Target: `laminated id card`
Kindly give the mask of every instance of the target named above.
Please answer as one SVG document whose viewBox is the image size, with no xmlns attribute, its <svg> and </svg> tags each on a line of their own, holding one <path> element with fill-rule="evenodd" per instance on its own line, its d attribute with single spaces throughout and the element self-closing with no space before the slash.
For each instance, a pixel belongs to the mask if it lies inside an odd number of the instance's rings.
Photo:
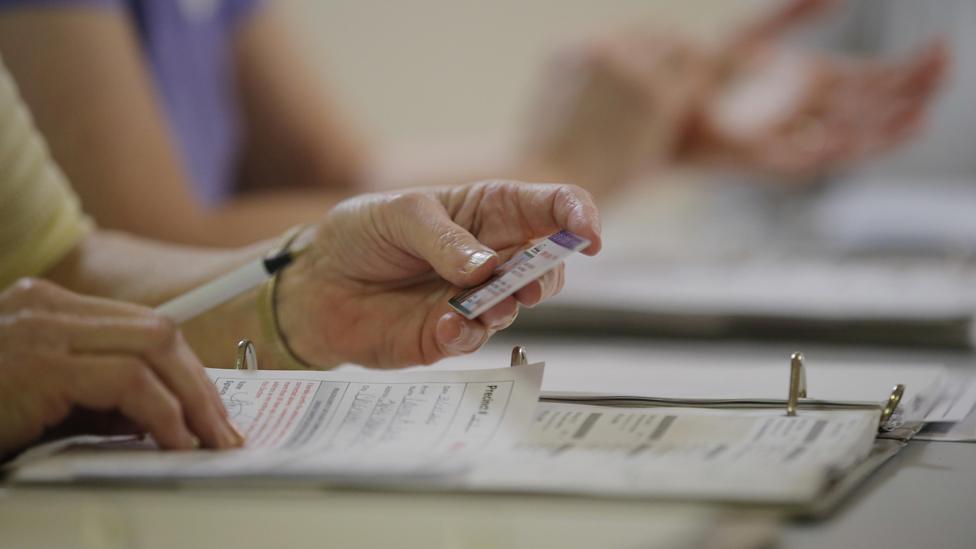
<svg viewBox="0 0 976 549">
<path fill-rule="evenodd" d="M 483 284 L 457 294 L 449 302 L 453 308 L 468 319 L 474 319 L 520 289 L 554 268 L 566 257 L 589 246 L 590 242 L 568 231 L 560 231 L 541 241 L 537 244 L 517 254 L 508 261 L 497 268 L 494 276 Z"/>
</svg>

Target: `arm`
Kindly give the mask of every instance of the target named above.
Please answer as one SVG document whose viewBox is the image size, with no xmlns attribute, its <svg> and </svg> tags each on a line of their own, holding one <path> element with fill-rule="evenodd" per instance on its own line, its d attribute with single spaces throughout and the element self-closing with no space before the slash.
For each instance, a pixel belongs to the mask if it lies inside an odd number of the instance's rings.
<svg viewBox="0 0 976 549">
<path fill-rule="evenodd" d="M 490 178 L 512 178 L 530 181 L 571 181 L 597 191 L 634 172 L 633 166 L 660 160 L 668 148 L 675 117 L 664 115 L 687 90 L 684 75 L 674 73 L 669 56 L 654 49 L 637 55 L 617 55 L 634 47 L 625 43 L 581 60 L 585 74 L 561 75 L 547 79 L 528 124 L 524 143 L 507 144 L 482 142 L 413 144 L 393 147 L 367 146 L 305 63 L 273 2 L 248 19 L 239 31 L 235 41 L 240 91 L 245 109 L 247 147 L 242 170 L 247 188 L 262 188 L 268 184 L 313 187 L 325 184 L 385 190 L 418 185 L 444 185 Z M 652 85 L 628 78 L 624 69 L 636 66 L 661 69 Z M 577 97 L 565 91 L 579 81 L 590 82 L 595 73 L 597 85 L 584 85 Z M 649 110 L 641 99 L 650 87 L 660 104 Z M 602 103 L 616 105 L 607 120 L 596 119 L 607 112 Z M 630 67 L 611 66 L 615 57 Z"/>
<path fill-rule="evenodd" d="M 198 442 L 220 449 L 243 443 L 196 357 L 173 322 L 145 306 L 72 293 L 55 284 L 25 278 L 7 289 L 12 279 L 41 274 L 73 290 L 154 305 L 259 255 L 268 246 L 261 244 L 232 251 L 212 251 L 153 243 L 115 233 L 89 231 L 70 190 L 33 127 L 11 81 L 0 62 L 0 116 L 8 122 L 0 128 L 0 193 L 10 199 L 3 202 L 0 295 L 0 457 L 44 434 L 150 432 L 164 448 L 191 448 Z M 278 303 L 270 303 L 271 318 L 279 318 L 276 331 L 260 330 L 258 293 L 248 292 L 182 326 L 207 365 L 229 365 L 228 350 L 238 336 L 253 337 L 265 351 L 287 338 L 304 362 L 324 366 L 346 361 L 389 367 L 432 362 L 449 355 L 471 352 L 513 321 L 519 303 L 533 305 L 560 290 L 563 269 L 555 269 L 472 321 L 449 310 L 446 299 L 460 288 L 478 284 L 491 275 L 500 257 L 526 242 L 561 227 L 576 231 L 593 243 L 587 253 L 595 254 L 600 246 L 597 214 L 586 192 L 567 186 L 529 187 L 513 183 L 491 182 L 455 188 L 361 197 L 335 209 L 319 223 L 312 246 L 282 277 Z"/>
<path fill-rule="evenodd" d="M 251 196 L 230 201 L 227 205 L 210 209 L 198 202 L 167 127 L 130 25 L 123 15 L 109 10 L 69 9 L 22 10 L 0 13 L 0 49 L 55 157 L 71 180 L 85 208 L 103 227 L 122 229 L 152 237 L 180 242 L 211 245 L 242 244 L 273 235 L 296 223 L 315 219 L 339 198 L 325 191 L 298 193 L 276 193 L 273 197 Z"/>
<path fill-rule="evenodd" d="M 244 141 L 239 172 L 241 176 L 239 183 L 243 189 L 320 188 L 354 189 L 363 185 L 369 162 L 369 149 L 366 140 L 343 114 L 326 86 L 316 78 L 299 53 L 279 13 L 277 3 L 267 2 L 240 22 L 233 41 L 236 81 L 241 103 L 244 128 Z"/>
<path fill-rule="evenodd" d="M 264 254 L 272 245 L 264 242 L 237 249 L 208 249 L 166 244 L 109 231 L 94 231 L 49 271 L 43 277 L 76 293 L 154 306 L 183 293 Z M 263 349 L 271 342 L 263 341 L 257 321 L 257 291 L 247 293 L 216 311 L 204 315 L 183 326 L 187 340 L 206 366 L 226 367 L 232 364 L 232 347 L 244 333 Z"/>
<path fill-rule="evenodd" d="M 586 253 L 593 255 L 600 249 L 598 212 L 587 192 L 568 185 L 530 185 L 493 181 L 455 187 L 363 196 L 342 203 L 318 223 L 310 249 L 282 274 L 276 312 L 285 336 L 302 360 L 323 368 L 349 362 L 382 368 L 433 363 L 447 356 L 471 352 L 513 321 L 520 303 L 533 305 L 560 290 L 563 269 L 556 269 L 475 320 L 468 320 L 453 312 L 446 301 L 460 290 L 486 281 L 498 264 L 528 242 L 561 229 L 574 231 L 594 243 Z M 217 252 L 162 245 L 117 235 L 95 233 L 46 275 L 49 279 L 71 290 L 154 305 L 262 254 L 271 244 L 260 244 L 235 251 Z M 275 334 L 263 329 L 258 312 L 261 306 L 259 290 L 253 290 L 183 325 L 186 338 L 205 364 L 217 367 L 232 364 L 234 345 L 242 336 L 254 340 L 260 352 L 274 364 Z"/>
<path fill-rule="evenodd" d="M 275 1 L 269 2 L 243 21 L 235 36 L 234 46 L 237 74 L 237 87 L 241 96 L 245 129 L 244 152 L 241 157 L 241 188 L 246 189 L 296 188 L 309 189 L 388 189 L 422 185 L 445 185 L 490 178 L 525 176 L 526 171 L 518 168 L 512 155 L 497 144 L 473 143 L 442 143 L 386 147 L 369 141 L 355 124 L 346 117 L 330 90 L 314 75 Z"/>
<path fill-rule="evenodd" d="M 589 195 L 576 187 L 561 185 L 531 186 L 495 181 L 466 186 L 360 197 L 343 203 L 317 225 L 309 250 L 283 272 L 278 302 L 273 311 L 293 353 L 307 363 L 327 367 L 344 361 L 389 368 L 436 361 L 446 356 L 472 352 L 514 321 L 520 303 L 531 306 L 560 291 L 564 274 L 560 265 L 472 321 L 449 309 L 448 298 L 459 290 L 485 281 L 504 258 L 532 239 L 565 227 L 590 240 L 589 256 L 601 248 L 598 215 Z M 25 279 L 0 295 L 0 457 L 47 434 L 151 432 L 162 447 L 188 449 L 200 442 L 212 448 L 229 448 L 243 444 L 201 365 L 229 366 L 236 337 L 251 336 L 264 351 L 273 345 L 257 324 L 258 296 L 252 290 L 181 327 L 203 362 L 199 361 L 172 322 L 145 307 L 73 293 L 48 282 Z M 97 233 L 48 273 L 49 278 L 66 285 L 107 294 L 155 300 L 184 289 L 208 271 L 226 269 L 253 255 L 258 249 L 222 254 L 160 246 Z"/>
</svg>

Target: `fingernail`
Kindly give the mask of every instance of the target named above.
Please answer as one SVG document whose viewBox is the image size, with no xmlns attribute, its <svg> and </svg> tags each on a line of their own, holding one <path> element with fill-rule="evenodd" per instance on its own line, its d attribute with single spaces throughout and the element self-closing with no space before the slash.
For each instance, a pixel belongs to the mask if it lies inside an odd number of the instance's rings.
<svg viewBox="0 0 976 549">
<path fill-rule="evenodd" d="M 467 339 L 470 335 L 470 329 L 466 323 L 462 323 L 459 330 L 458 335 L 454 338 L 453 342 L 454 346 L 459 346 L 463 344 Z"/>
<path fill-rule="evenodd" d="M 226 449 L 239 447 L 241 438 L 240 434 L 236 429 L 231 422 L 225 422 L 219 430 L 218 439 L 219 448 Z"/>
<path fill-rule="evenodd" d="M 229 422 L 230 427 L 237 440 L 236 441 L 235 447 L 243 447 L 246 442 L 246 437 L 233 422 Z"/>
<path fill-rule="evenodd" d="M 539 293 L 540 300 L 535 304 L 541 303 L 550 293 L 553 289 L 552 287 L 555 281 L 549 273 L 543 276 L 538 279 L 539 283 L 540 295 Z"/>
<path fill-rule="evenodd" d="M 470 274 L 488 262 L 494 255 L 494 253 L 483 251 L 476 251 L 471 254 L 462 269 L 465 274 Z"/>
<path fill-rule="evenodd" d="M 492 325 L 490 329 L 493 331 L 499 331 L 507 328 L 512 325 L 517 318 L 520 309 L 516 309 L 514 313 L 509 317 L 507 317 L 496 323 Z"/>
<path fill-rule="evenodd" d="M 474 328 L 470 323 L 462 323 L 458 336 L 453 340 L 453 347 L 461 351 L 467 352 L 480 340 L 481 336 L 478 329 Z"/>
</svg>

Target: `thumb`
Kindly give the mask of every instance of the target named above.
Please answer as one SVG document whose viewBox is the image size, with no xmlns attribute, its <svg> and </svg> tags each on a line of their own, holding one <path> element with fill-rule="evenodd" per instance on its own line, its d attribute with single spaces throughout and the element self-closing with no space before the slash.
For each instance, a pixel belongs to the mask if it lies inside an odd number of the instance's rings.
<svg viewBox="0 0 976 549">
<path fill-rule="evenodd" d="M 440 276 L 454 285 L 463 288 L 474 286 L 488 279 L 500 261 L 497 254 L 479 241 L 476 237 L 452 220 L 442 204 L 432 196 L 422 193 L 410 193 L 395 201 L 403 244 L 409 252 L 428 263 Z"/>
</svg>

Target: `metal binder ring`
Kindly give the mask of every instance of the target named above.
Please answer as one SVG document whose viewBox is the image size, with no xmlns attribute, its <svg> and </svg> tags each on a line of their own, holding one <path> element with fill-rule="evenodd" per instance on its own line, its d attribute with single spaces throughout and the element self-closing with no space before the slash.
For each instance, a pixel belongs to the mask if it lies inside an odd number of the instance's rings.
<svg viewBox="0 0 976 549">
<path fill-rule="evenodd" d="M 883 427 L 890 421 L 901 401 L 905 390 L 905 384 L 898 384 L 893 389 L 883 407 L 879 423 Z"/>
<path fill-rule="evenodd" d="M 248 339 L 241 339 L 237 346 L 235 365 L 236 370 L 256 371 L 258 369 L 257 364 L 257 360 L 255 348 L 252 342 Z"/>
<path fill-rule="evenodd" d="M 807 398 L 807 388 L 803 354 L 796 352 L 790 356 L 790 375 L 786 411 L 788 416 L 796 416 L 797 409 L 799 404 L 799 398 Z"/>
<path fill-rule="evenodd" d="M 512 367 L 528 365 L 528 361 L 526 352 L 524 346 L 516 346 L 512 348 L 512 352 L 510 364 Z"/>
</svg>

